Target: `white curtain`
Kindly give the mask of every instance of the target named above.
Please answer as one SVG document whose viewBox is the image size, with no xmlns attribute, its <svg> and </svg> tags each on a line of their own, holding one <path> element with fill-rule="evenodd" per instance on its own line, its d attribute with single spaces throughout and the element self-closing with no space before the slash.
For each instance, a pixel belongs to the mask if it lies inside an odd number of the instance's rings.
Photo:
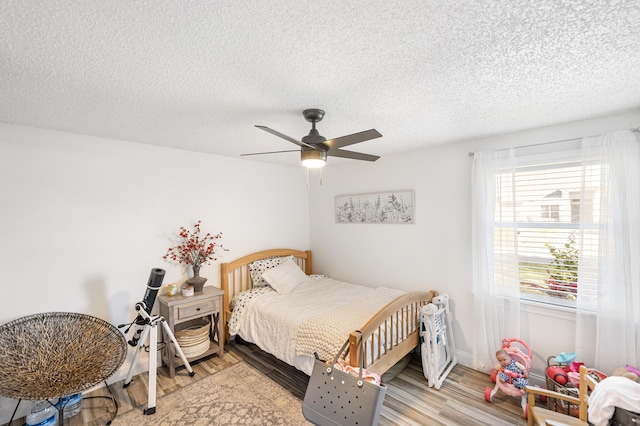
<svg viewBox="0 0 640 426">
<path fill-rule="evenodd" d="M 515 156 L 514 149 L 474 153 L 472 173 L 472 252 L 474 316 L 474 342 L 473 347 L 474 367 L 487 372 L 495 362 L 495 352 L 503 338 L 520 337 L 520 298 L 516 220 L 510 197 L 516 166 L 550 163 L 562 159 L 581 163 L 583 196 L 597 183 L 600 197 L 581 196 L 578 228 L 580 249 L 576 310 L 576 352 L 580 360 L 609 374 L 616 368 L 626 365 L 640 366 L 640 145 L 632 131 L 619 131 L 600 136 L 583 139 L 581 148 L 564 149 L 559 145 L 542 153 Z M 497 193 L 502 199 L 496 200 Z"/>
<path fill-rule="evenodd" d="M 598 240 L 598 274 L 591 283 L 586 276 L 583 284 L 580 263 L 577 307 L 576 350 L 587 365 L 594 365 L 608 375 L 616 368 L 626 365 L 640 366 L 640 146 L 632 131 L 619 131 L 600 136 L 583 139 L 583 164 L 599 163 L 604 166 L 601 178 L 600 229 Z M 581 231 L 589 228 L 588 220 L 581 215 Z M 597 298 L 589 291 L 592 287 Z"/>
<path fill-rule="evenodd" d="M 488 372 L 495 364 L 495 352 L 500 348 L 502 339 L 519 337 L 520 323 L 519 289 L 515 214 L 513 209 L 496 211 L 496 187 L 501 188 L 500 193 L 510 193 L 509 188 L 513 188 L 513 180 L 515 168 L 514 149 L 480 152 L 474 154 L 472 173 L 472 259 L 473 281 L 472 289 L 474 309 L 473 358 L 474 368 Z"/>
</svg>

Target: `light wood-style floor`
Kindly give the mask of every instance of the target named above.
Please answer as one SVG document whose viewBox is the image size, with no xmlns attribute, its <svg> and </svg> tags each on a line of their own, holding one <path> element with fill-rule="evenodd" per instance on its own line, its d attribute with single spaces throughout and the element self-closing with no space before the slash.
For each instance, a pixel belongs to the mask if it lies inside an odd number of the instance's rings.
<svg viewBox="0 0 640 426">
<path fill-rule="evenodd" d="M 168 378 L 168 371 L 166 367 L 158 368 L 156 392 L 158 402 L 163 396 L 226 368 L 243 360 L 241 355 L 231 344 L 222 359 L 217 356 L 213 356 L 191 363 L 195 374 L 192 378 L 184 368 L 178 369 L 174 378 Z M 83 408 L 78 415 L 64 420 L 64 426 L 92 426 L 105 425 L 113 416 L 115 412 L 109 392 L 105 386 L 96 390 L 83 395 Z M 124 380 L 108 385 L 115 397 L 118 404 L 118 412 L 123 413 L 135 407 L 146 407 L 148 400 L 148 373 L 144 373 L 134 377 L 127 388 L 123 388 Z M 11 426 L 25 426 L 25 417 L 12 421 Z M 23 404 L 28 404 L 26 400 Z"/>
<path fill-rule="evenodd" d="M 492 403 L 486 402 L 484 398 L 484 388 L 494 386 L 488 375 L 460 365 L 455 366 L 439 390 L 429 387 L 423 373 L 420 357 L 414 355 L 408 365 L 392 379 L 383 376 L 387 389 L 379 425 L 384 426 L 420 425 L 473 426 L 528 425 L 520 407 L 520 399 L 509 397 L 500 392 L 495 396 Z M 308 376 L 291 366 L 260 350 L 254 344 L 248 345 L 235 345 L 235 349 L 245 361 L 258 369 L 302 400 L 306 391 Z"/>
<path fill-rule="evenodd" d="M 498 393 L 492 403 L 485 402 L 483 394 L 486 386 L 494 386 L 487 375 L 459 365 L 454 368 L 440 389 L 429 388 L 423 374 L 419 357 L 413 356 L 409 364 L 395 377 L 386 381 L 387 389 L 379 426 L 416 425 L 478 426 L 487 425 L 527 425 L 517 400 Z M 221 359 L 215 355 L 192 364 L 196 376 L 190 377 L 184 368 L 179 369 L 174 378 L 168 378 L 166 368 L 159 368 L 157 378 L 157 399 L 169 393 L 243 360 L 253 366 L 302 400 L 308 383 L 308 376 L 258 349 L 255 345 L 243 345 L 232 342 L 226 348 L 225 357 Z M 67 426 L 94 425 L 104 425 L 114 413 L 113 404 L 103 397 L 110 395 L 105 387 L 85 395 L 81 413 L 64 421 Z M 118 401 L 120 414 L 138 406 L 147 406 L 148 373 L 134 377 L 130 385 L 125 389 L 122 381 L 109 385 Z M 12 421 L 11 426 L 24 425 L 24 418 Z"/>
</svg>

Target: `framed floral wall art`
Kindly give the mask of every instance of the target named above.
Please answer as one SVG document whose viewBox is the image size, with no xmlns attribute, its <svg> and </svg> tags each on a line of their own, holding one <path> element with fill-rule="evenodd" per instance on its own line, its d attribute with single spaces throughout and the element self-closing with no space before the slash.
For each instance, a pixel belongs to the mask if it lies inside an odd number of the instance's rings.
<svg viewBox="0 0 640 426">
<path fill-rule="evenodd" d="M 335 197 L 335 213 L 336 223 L 373 223 L 396 224 L 414 224 L 414 190 L 399 190 L 397 191 L 391 191 L 344 195 L 339 195 Z"/>
</svg>

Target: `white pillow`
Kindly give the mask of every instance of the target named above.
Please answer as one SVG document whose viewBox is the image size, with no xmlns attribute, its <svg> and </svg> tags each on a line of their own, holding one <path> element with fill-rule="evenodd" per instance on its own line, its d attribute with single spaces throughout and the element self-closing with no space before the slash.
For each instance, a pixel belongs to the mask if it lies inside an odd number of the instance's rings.
<svg viewBox="0 0 640 426">
<path fill-rule="evenodd" d="M 262 274 L 267 270 L 273 268 L 277 266 L 289 258 L 293 259 L 293 256 L 282 256 L 278 257 L 272 257 L 255 261 L 249 264 L 249 269 L 252 282 L 252 287 L 256 288 L 261 287 L 265 287 L 269 284 L 262 278 Z"/>
<path fill-rule="evenodd" d="M 266 270 L 262 275 L 262 278 L 267 281 L 268 284 L 280 294 L 287 294 L 291 292 L 299 285 L 309 280 L 309 277 L 304 273 L 293 259 L 289 258 L 274 268 Z"/>
</svg>

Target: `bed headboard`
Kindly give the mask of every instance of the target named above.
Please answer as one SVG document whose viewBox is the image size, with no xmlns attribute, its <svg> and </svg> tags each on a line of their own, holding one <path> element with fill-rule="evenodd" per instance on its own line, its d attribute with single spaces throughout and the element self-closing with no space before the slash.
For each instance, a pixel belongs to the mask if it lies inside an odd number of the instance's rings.
<svg viewBox="0 0 640 426">
<path fill-rule="evenodd" d="M 293 256 L 300 267 L 307 275 L 310 275 L 312 270 L 312 262 L 311 251 L 304 251 L 292 249 L 270 249 L 247 255 L 233 261 L 220 264 L 221 277 L 220 281 L 222 290 L 224 291 L 223 302 L 224 306 L 223 313 L 223 320 L 225 325 L 231 315 L 230 303 L 233 297 L 238 293 L 249 289 L 253 286 L 249 272 L 249 264 L 255 261 L 272 257 Z"/>
</svg>

